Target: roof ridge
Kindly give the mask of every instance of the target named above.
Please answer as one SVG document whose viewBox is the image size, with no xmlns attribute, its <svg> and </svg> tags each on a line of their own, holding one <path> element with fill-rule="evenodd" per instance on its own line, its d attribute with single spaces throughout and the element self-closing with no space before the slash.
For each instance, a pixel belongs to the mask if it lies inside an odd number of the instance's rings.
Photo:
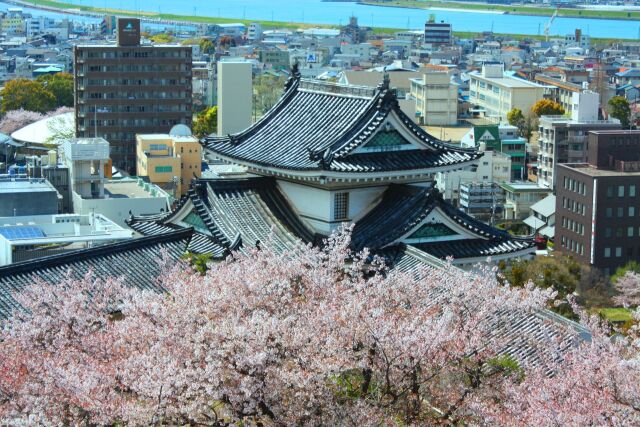
<svg viewBox="0 0 640 427">
<path fill-rule="evenodd" d="M 37 262 L 37 270 L 55 265 L 61 264 L 65 262 L 75 262 L 89 258 L 108 255 L 115 251 L 121 252 L 155 244 L 171 241 L 177 241 L 185 239 L 190 239 L 193 233 L 193 228 L 189 227 L 172 232 L 153 235 L 143 237 L 85 249 L 81 249 L 62 254 L 53 255 L 41 258 L 24 261 L 0 267 L 0 277 L 21 272 L 34 272 L 34 261 Z"/>
</svg>

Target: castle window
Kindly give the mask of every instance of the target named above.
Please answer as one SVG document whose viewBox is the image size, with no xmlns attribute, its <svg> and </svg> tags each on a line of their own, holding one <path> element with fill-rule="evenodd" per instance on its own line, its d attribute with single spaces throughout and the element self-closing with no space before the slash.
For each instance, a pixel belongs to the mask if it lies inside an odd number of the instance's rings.
<svg viewBox="0 0 640 427">
<path fill-rule="evenodd" d="M 344 220 L 348 219 L 348 209 L 349 195 L 348 191 L 343 193 L 336 193 L 334 196 L 334 220 Z"/>
</svg>

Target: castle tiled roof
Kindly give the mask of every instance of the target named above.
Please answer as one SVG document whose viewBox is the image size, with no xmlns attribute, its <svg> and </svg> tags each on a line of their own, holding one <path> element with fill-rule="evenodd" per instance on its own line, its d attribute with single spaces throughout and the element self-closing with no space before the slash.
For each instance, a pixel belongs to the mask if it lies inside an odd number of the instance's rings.
<svg viewBox="0 0 640 427">
<path fill-rule="evenodd" d="M 215 252 L 210 252 L 217 258 L 223 257 L 229 251 L 256 246 L 267 241 L 278 250 L 290 249 L 300 241 L 308 242 L 316 240 L 315 235 L 305 226 L 293 211 L 277 187 L 274 179 L 263 177 L 232 180 L 199 180 L 174 211 L 164 216 L 143 217 L 131 217 L 127 222 L 130 227 L 145 235 L 159 233 L 179 227 L 174 221 L 181 209 L 191 209 L 191 214 L 198 216 L 201 226 L 206 226 L 206 230 L 197 230 L 194 234 L 194 244 L 201 241 L 215 242 Z"/>
<path fill-rule="evenodd" d="M 360 220 L 356 224 L 353 232 L 352 241 L 356 249 L 367 247 L 374 250 L 383 248 L 399 239 L 420 224 L 436 208 L 452 221 L 465 229 L 473 238 L 425 243 L 411 244 L 421 250 L 438 258 L 452 257 L 458 259 L 494 256 L 529 250 L 533 250 L 534 244 L 533 239 L 513 236 L 506 232 L 490 226 L 474 218 L 455 208 L 444 200 L 436 189 L 405 185 L 390 185 L 377 205 Z"/>
<path fill-rule="evenodd" d="M 0 267 L 0 319 L 10 317 L 15 309 L 20 309 L 14 298 L 15 293 L 39 280 L 55 284 L 62 282 L 70 273 L 72 277 L 81 278 L 91 270 L 96 278 L 103 279 L 112 277 L 123 278 L 125 285 L 143 289 L 160 290 L 156 280 L 160 274 L 162 257 L 166 256 L 171 261 L 176 261 L 184 255 L 193 235 L 193 229 L 182 229 L 152 236 L 80 250 Z"/>
<path fill-rule="evenodd" d="M 303 80 L 294 77 L 289 82 L 283 97 L 261 120 L 243 132 L 225 137 L 209 137 L 204 140 L 206 151 L 211 155 L 225 160 L 259 168 L 274 168 L 295 171 L 329 171 L 345 173 L 356 173 L 416 169 L 451 168 L 468 166 L 480 156 L 476 150 L 457 147 L 439 140 L 427 133 L 400 110 L 394 91 L 384 84 L 379 88 L 355 87 L 323 82 Z M 371 141 L 386 125 L 386 119 L 391 115 L 402 128 L 403 138 L 412 140 L 414 149 L 391 153 L 387 151 L 359 153 L 355 150 Z"/>
</svg>

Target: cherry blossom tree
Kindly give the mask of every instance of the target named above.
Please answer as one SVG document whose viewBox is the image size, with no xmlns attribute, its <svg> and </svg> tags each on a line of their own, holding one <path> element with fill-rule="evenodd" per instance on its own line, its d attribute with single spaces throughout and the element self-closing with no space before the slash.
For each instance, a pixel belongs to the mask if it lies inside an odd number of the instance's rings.
<svg viewBox="0 0 640 427">
<path fill-rule="evenodd" d="M 73 108 L 65 107 L 60 107 L 45 114 L 40 114 L 42 113 L 21 109 L 8 111 L 5 113 L 0 121 L 0 132 L 4 133 L 9 135 L 15 131 L 44 118 L 57 116 L 58 115 L 74 111 Z"/>
<path fill-rule="evenodd" d="M 514 289 L 497 283 L 493 269 L 481 268 L 471 273 L 452 268 L 423 268 L 409 274 L 386 269 L 381 261 L 366 252 L 351 254 L 349 232 L 333 235 L 322 249 L 302 245 L 280 254 L 267 242 L 245 254 L 239 253 L 199 274 L 184 263 L 166 267 L 158 283 L 167 293 L 125 289 L 115 280 L 100 282 L 89 276 L 54 285 L 38 283 L 16 297 L 24 308 L 6 324 L 0 341 L 0 423 L 172 425 L 411 425 L 459 424 L 550 425 L 556 418 L 563 424 L 620 425 L 638 422 L 638 353 L 629 340 L 610 341 L 605 330 L 597 327 L 590 341 L 539 336 L 532 342 L 523 336 L 519 346 L 541 354 L 540 363 L 520 363 L 503 352 L 514 339 L 500 324 L 506 313 L 527 315 L 544 308 L 554 292 L 529 286 Z"/>
<path fill-rule="evenodd" d="M 625 274 L 618 278 L 615 284 L 615 288 L 620 294 L 614 297 L 614 302 L 621 305 L 630 306 L 640 306 L 640 274 L 633 271 L 627 271 Z"/>
</svg>

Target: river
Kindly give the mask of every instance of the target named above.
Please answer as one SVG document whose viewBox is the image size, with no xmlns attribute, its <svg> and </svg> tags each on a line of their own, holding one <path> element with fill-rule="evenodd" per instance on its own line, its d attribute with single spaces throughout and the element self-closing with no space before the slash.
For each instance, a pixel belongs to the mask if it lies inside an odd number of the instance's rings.
<svg viewBox="0 0 640 427">
<path fill-rule="evenodd" d="M 512 15 L 496 13 L 481 13 L 470 11 L 458 11 L 446 9 L 426 10 L 371 6 L 347 2 L 324 2 L 317 0 L 189 0 L 66 0 L 66 2 L 87 6 L 152 12 L 258 20 L 266 20 L 341 25 L 346 23 L 350 15 L 357 16 L 361 25 L 379 27 L 420 29 L 431 13 L 436 14 L 436 19 L 452 23 L 454 31 L 468 31 L 472 32 L 493 31 L 497 33 L 507 33 L 532 35 L 541 34 L 549 18 L 538 16 Z M 637 39 L 640 33 L 640 21 L 570 18 L 559 17 L 552 23 L 551 34 L 566 35 L 578 28 L 591 37 Z M 0 10 L 12 6 L 0 2 Z"/>
</svg>

